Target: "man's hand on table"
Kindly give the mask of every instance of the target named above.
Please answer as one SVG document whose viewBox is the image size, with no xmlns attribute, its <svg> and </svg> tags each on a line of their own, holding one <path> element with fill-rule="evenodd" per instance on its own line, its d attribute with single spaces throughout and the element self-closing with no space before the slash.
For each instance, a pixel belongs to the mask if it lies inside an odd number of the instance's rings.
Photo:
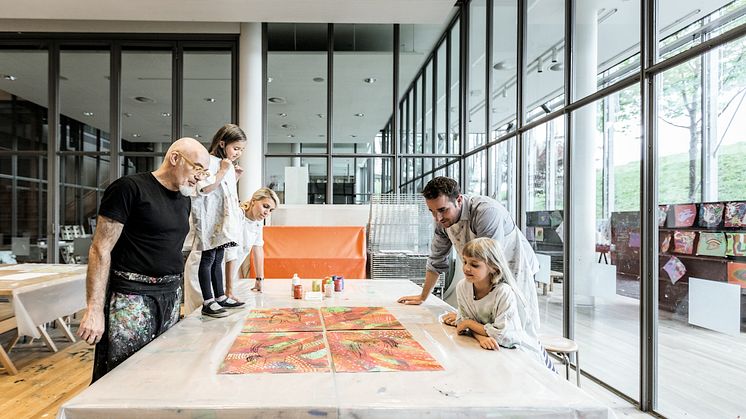
<svg viewBox="0 0 746 419">
<path fill-rule="evenodd" d="M 100 341 L 104 332 L 104 316 L 102 311 L 100 310 L 87 309 L 80 323 L 77 333 L 77 335 L 89 344 L 94 345 Z"/>
<path fill-rule="evenodd" d="M 402 297 L 397 300 L 399 304 L 400 303 L 410 305 L 419 305 L 421 304 L 426 300 L 421 297 L 421 295 L 414 295 L 410 296 L 406 296 Z"/>
</svg>

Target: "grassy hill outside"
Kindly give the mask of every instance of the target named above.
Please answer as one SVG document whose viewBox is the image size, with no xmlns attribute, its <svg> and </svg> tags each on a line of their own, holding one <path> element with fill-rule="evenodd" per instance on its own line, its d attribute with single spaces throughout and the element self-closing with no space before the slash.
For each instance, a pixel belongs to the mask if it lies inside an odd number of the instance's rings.
<svg viewBox="0 0 746 419">
<path fill-rule="evenodd" d="M 746 200 L 746 141 L 722 146 L 719 151 L 718 168 L 718 194 L 715 200 L 719 201 L 736 200 Z M 691 202 L 689 198 L 688 185 L 689 158 L 687 153 L 682 153 L 660 157 L 659 174 L 659 197 L 658 202 L 662 204 L 683 203 Z M 639 211 L 640 205 L 640 162 L 631 162 L 627 164 L 615 167 L 615 211 Z M 600 171 L 597 171 L 597 191 L 600 191 Z M 597 198 L 597 213 L 600 217 L 601 207 L 601 201 Z M 701 189 L 696 192 L 697 202 L 701 201 Z M 701 181 L 701 171 L 698 165 L 697 176 Z"/>
</svg>

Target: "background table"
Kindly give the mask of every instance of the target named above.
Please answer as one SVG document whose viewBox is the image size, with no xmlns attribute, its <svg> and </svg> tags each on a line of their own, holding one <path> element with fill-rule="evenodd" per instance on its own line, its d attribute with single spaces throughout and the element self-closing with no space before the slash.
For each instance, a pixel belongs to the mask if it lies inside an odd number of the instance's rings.
<svg viewBox="0 0 746 419">
<path fill-rule="evenodd" d="M 86 307 L 86 292 L 85 287 L 86 265 L 18 264 L 19 265 L 0 265 L 0 296 L 8 297 L 11 301 L 19 335 L 37 338 L 44 338 L 46 343 L 54 350 L 56 349 L 43 328 L 39 326 L 76 312 Z M 39 273 L 50 274 L 38 278 L 22 280 L 7 280 L 9 276 L 25 273 L 31 275 Z M 64 323 L 60 322 L 68 338 L 74 339 Z"/>
<path fill-rule="evenodd" d="M 248 310 L 243 310 L 223 319 L 205 318 L 196 311 L 62 407 L 58 418 L 142 417 L 160 418 L 205 416 L 218 418 L 273 417 L 413 417 L 520 416 L 605 418 L 613 415 L 611 410 L 519 350 L 488 351 L 480 348 L 474 338 L 456 335 L 454 328 L 440 324 L 437 317 L 449 307 L 432 295 L 422 306 L 406 306 L 395 303 L 397 296 L 418 293 L 420 288 L 408 281 L 384 281 L 346 280 L 344 292 L 321 302 L 291 300 L 289 280 L 266 280 L 264 294 L 254 294 L 247 290 L 254 281 L 240 280 L 237 289 L 250 307 L 386 306 L 427 351 L 443 365 L 445 371 L 423 372 L 320 373 L 217 375 L 217 370 L 240 329 Z"/>
</svg>

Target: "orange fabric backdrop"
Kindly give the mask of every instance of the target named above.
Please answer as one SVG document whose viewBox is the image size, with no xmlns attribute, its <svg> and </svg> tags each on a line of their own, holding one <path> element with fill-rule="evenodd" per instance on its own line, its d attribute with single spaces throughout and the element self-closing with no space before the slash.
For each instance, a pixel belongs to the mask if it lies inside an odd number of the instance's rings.
<svg viewBox="0 0 746 419">
<path fill-rule="evenodd" d="M 360 279 L 366 277 L 366 250 L 365 227 L 359 226 L 268 226 L 263 228 L 264 242 L 264 269 L 266 278 L 291 278 L 295 272 L 302 278 L 321 278 L 332 275 L 341 275 L 348 279 Z M 252 263 L 251 277 L 255 276 Z"/>
</svg>

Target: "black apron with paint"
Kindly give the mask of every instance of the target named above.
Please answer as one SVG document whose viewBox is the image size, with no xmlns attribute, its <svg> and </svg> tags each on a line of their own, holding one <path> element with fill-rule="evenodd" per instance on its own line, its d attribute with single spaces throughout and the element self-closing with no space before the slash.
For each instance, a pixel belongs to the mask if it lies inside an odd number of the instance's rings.
<svg viewBox="0 0 746 419">
<path fill-rule="evenodd" d="M 104 313 L 105 319 L 105 329 L 101 340 L 96 346 L 95 352 L 92 383 L 96 381 L 140 349 L 178 322 L 179 318 L 183 279 L 181 274 L 154 277 L 119 271 L 111 271 L 106 296 Z"/>
</svg>

